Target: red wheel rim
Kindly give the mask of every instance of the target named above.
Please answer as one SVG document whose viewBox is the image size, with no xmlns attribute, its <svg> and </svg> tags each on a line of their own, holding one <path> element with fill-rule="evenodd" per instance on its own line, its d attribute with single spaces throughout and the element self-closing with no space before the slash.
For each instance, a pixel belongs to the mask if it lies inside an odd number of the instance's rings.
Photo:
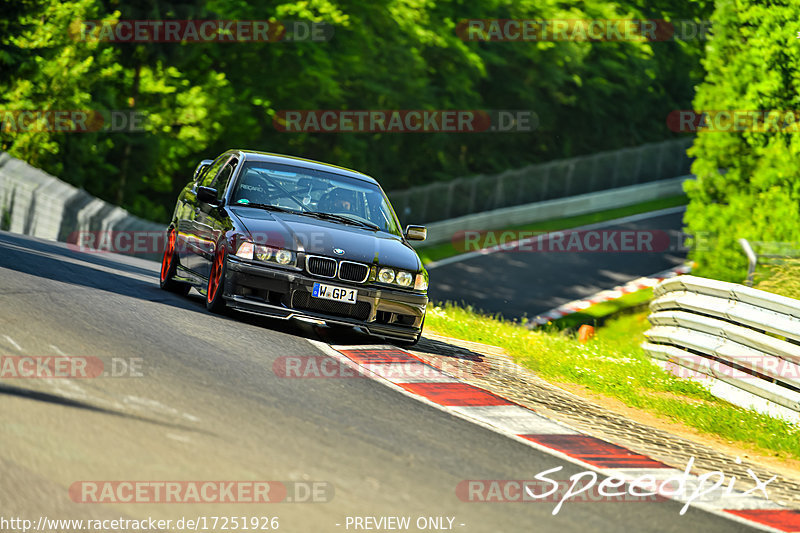
<svg viewBox="0 0 800 533">
<path fill-rule="evenodd" d="M 215 298 L 221 284 L 222 273 L 224 261 L 224 249 L 221 249 L 216 255 L 209 278 L 208 297 L 208 302 L 212 302 Z"/>
<path fill-rule="evenodd" d="M 162 260 L 161 279 L 162 282 L 166 281 L 168 275 L 171 267 L 175 248 L 175 231 L 171 230 L 168 236 L 167 243 L 165 249 L 164 255 Z"/>
</svg>

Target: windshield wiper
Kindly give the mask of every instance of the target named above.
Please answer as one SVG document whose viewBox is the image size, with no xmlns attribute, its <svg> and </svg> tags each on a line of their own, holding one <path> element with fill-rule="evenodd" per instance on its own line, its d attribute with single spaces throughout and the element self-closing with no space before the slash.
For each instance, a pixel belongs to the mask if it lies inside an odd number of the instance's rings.
<svg viewBox="0 0 800 533">
<path fill-rule="evenodd" d="M 343 215 L 321 212 L 301 212 L 297 214 L 329 220 L 358 225 L 369 228 L 373 230 L 380 230 L 380 226 L 376 224 L 348 217 Z"/>
<path fill-rule="evenodd" d="M 250 207 L 263 209 L 271 211 L 279 212 L 296 214 L 300 214 L 301 212 L 286 208 L 274 205 L 269 204 L 255 203 L 234 203 L 233 206 L 238 207 Z"/>
</svg>

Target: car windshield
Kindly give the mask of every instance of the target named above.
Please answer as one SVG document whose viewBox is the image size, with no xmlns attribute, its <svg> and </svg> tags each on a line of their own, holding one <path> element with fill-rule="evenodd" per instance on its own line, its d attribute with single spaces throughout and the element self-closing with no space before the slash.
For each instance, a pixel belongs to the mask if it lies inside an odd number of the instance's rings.
<svg viewBox="0 0 800 533">
<path fill-rule="evenodd" d="M 329 172 L 288 165 L 249 161 L 244 164 L 231 195 L 231 203 L 240 206 L 271 206 L 280 210 L 318 217 L 384 231 L 397 235 L 402 235 L 396 217 L 386 197 L 377 185 Z"/>
</svg>

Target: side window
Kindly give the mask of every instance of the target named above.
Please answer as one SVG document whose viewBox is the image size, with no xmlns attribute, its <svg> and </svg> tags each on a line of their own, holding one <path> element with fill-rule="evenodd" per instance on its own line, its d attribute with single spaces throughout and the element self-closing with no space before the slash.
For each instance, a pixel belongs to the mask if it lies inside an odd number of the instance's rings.
<svg viewBox="0 0 800 533">
<path fill-rule="evenodd" d="M 211 186 L 217 189 L 218 197 L 219 201 L 223 198 L 234 171 L 238 163 L 238 160 L 234 158 L 229 161 L 216 176 Z"/>
<path fill-rule="evenodd" d="M 217 174 L 224 164 L 232 157 L 228 154 L 223 154 L 214 161 L 210 167 L 204 173 L 199 181 L 199 185 L 209 187 L 213 186 L 211 184 L 213 179 Z"/>
<path fill-rule="evenodd" d="M 211 187 L 217 189 L 218 200 L 223 198 L 228 184 L 238 163 L 236 158 L 227 159 L 223 158 L 213 164 L 204 177 L 202 185 L 206 187 Z"/>
</svg>

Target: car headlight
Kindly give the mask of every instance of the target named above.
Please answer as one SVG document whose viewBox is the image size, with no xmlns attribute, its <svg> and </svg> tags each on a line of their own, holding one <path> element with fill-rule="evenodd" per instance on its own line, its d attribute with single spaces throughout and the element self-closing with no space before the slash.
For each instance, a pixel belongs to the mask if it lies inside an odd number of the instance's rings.
<svg viewBox="0 0 800 533">
<path fill-rule="evenodd" d="M 275 261 L 280 264 L 285 265 L 291 263 L 293 259 L 293 255 L 290 251 L 283 249 L 279 249 L 275 254 Z"/>
<path fill-rule="evenodd" d="M 295 255 L 292 251 L 263 245 L 258 245 L 248 241 L 244 241 L 239 246 L 236 255 L 239 258 L 251 260 L 255 259 L 263 262 L 276 263 L 282 265 L 294 265 L 296 261 Z"/>
<path fill-rule="evenodd" d="M 414 289 L 420 291 L 424 291 L 428 289 L 428 282 L 423 274 L 419 272 L 416 276 L 414 287 Z"/>
<path fill-rule="evenodd" d="M 409 272 L 403 271 L 399 271 L 396 275 L 396 283 L 402 286 L 407 287 L 411 285 L 413 277 Z"/>
<path fill-rule="evenodd" d="M 402 270 L 398 270 L 388 267 L 383 267 L 378 270 L 377 277 L 377 281 L 386 284 L 391 284 L 403 287 L 411 287 L 415 280 L 414 274 Z"/>
<path fill-rule="evenodd" d="M 392 269 L 384 267 L 385 268 L 381 268 L 378 274 L 378 279 L 383 283 L 392 283 L 395 278 L 395 273 Z"/>
<path fill-rule="evenodd" d="M 271 258 L 273 253 L 273 249 L 269 247 L 258 245 L 256 247 L 255 256 L 258 260 L 263 261 L 269 261 Z"/>
</svg>

